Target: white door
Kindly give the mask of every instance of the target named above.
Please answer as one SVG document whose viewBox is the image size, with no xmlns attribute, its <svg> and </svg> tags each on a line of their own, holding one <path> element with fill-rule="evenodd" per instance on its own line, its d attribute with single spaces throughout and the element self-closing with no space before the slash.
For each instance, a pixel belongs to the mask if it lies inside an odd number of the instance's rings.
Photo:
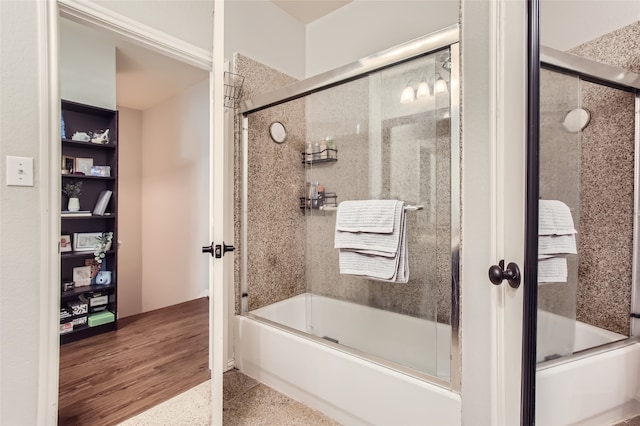
<svg viewBox="0 0 640 426">
<path fill-rule="evenodd" d="M 527 49 L 526 1 L 506 0 L 484 1 L 462 0 L 462 143 L 463 147 L 462 252 L 462 380 L 463 424 L 520 425 L 521 398 L 522 324 L 524 288 L 528 285 L 524 268 L 525 226 L 526 67 Z M 489 268 L 504 259 L 505 267 L 512 262 L 518 265 L 523 276 L 519 288 L 512 288 L 506 280 L 492 285 L 488 275 Z"/>
<path fill-rule="evenodd" d="M 521 424 L 521 413 L 523 409 L 522 390 L 523 371 L 522 366 L 523 320 L 523 302 L 526 289 L 533 284 L 537 289 L 537 283 L 528 282 L 525 267 L 525 252 L 527 164 L 526 159 L 527 119 L 527 2 L 501 0 L 498 6 L 498 35 L 497 39 L 496 108 L 496 185 L 495 198 L 497 218 L 496 223 L 496 262 L 504 258 L 506 265 L 512 262 L 519 266 L 521 277 L 520 287 L 515 288 L 506 280 L 497 288 L 496 303 L 498 310 L 496 321 L 496 346 L 498 381 L 498 401 L 499 424 L 506 425 Z"/>
<path fill-rule="evenodd" d="M 226 202 L 233 187 L 233 183 L 229 177 L 229 163 L 226 159 L 232 150 L 227 144 L 224 127 L 224 1 L 216 0 L 214 12 L 213 69 L 210 79 L 210 88 L 212 101 L 211 112 L 210 169 L 210 228 L 209 235 L 211 244 L 209 248 L 212 258 L 210 267 L 209 300 L 210 306 L 209 312 L 210 324 L 209 361 L 211 372 L 211 383 L 212 411 L 211 424 L 215 426 L 222 425 L 222 412 L 223 374 L 226 363 L 225 353 L 226 305 L 227 286 L 233 264 L 232 256 L 225 256 L 228 247 L 232 247 L 233 227 L 225 226 L 228 222 L 230 204 Z"/>
</svg>

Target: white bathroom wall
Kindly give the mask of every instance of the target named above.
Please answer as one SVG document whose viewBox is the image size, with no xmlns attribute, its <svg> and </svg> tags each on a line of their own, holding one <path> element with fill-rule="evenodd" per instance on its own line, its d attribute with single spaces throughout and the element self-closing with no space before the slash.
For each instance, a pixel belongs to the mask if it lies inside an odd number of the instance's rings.
<svg viewBox="0 0 640 426">
<path fill-rule="evenodd" d="M 201 248 L 208 240 L 208 217 L 201 213 L 208 211 L 209 99 L 208 80 L 203 80 L 179 95 L 143 112 L 142 159 L 142 312 L 164 307 L 205 296 L 208 290 L 208 263 L 211 258 L 202 255 Z"/>
<path fill-rule="evenodd" d="M 307 77 L 345 65 L 372 54 L 457 23 L 459 14 L 459 0 L 430 0 L 426 1 L 388 0 L 379 1 L 363 0 L 356 0 L 332 13 L 307 25 L 306 38 L 306 73 Z"/>
<path fill-rule="evenodd" d="M 213 20 L 214 0 L 163 0 L 159 1 L 139 0 L 86 0 L 133 19 L 144 24 L 199 47 L 211 51 L 213 47 Z"/>
<path fill-rule="evenodd" d="M 118 194 L 118 239 L 123 242 L 118 251 L 118 317 L 122 318 L 141 313 L 142 309 L 142 164 L 142 134 L 143 113 L 139 111 L 118 106 L 119 115 L 118 162 L 119 183 Z"/>
<path fill-rule="evenodd" d="M 640 20 L 640 0 L 592 0 L 588 1 L 580 0 L 541 0 L 540 11 L 540 35 L 542 44 L 559 50 L 565 51 Z"/>
<path fill-rule="evenodd" d="M 96 32 L 81 25 L 65 19 L 60 19 L 60 55 L 59 66 L 61 98 L 67 100 L 114 110 L 116 109 L 116 53 L 114 43 L 104 38 L 98 37 Z"/>
<path fill-rule="evenodd" d="M 233 53 L 240 53 L 297 79 L 302 79 L 305 75 L 305 25 L 293 18 L 271 2 L 263 0 L 227 0 L 225 4 L 225 57 L 229 60 L 233 57 Z"/>
<path fill-rule="evenodd" d="M 39 266 L 48 255 L 40 249 L 47 232 L 41 221 L 47 214 L 46 198 L 47 188 L 43 183 L 42 157 L 40 127 L 46 125 L 45 119 L 39 115 L 39 44 L 38 34 L 41 28 L 37 13 L 44 2 L 18 1 L 0 1 L 0 158 L 2 166 L 0 176 L 0 419 L 1 425 L 37 425 L 37 410 L 39 398 L 39 379 L 43 373 L 40 355 L 47 349 L 46 339 L 40 339 L 46 325 L 46 310 L 41 307 L 40 283 L 43 278 Z M 4 165 L 7 154 L 34 158 L 34 187 L 6 187 Z"/>
</svg>

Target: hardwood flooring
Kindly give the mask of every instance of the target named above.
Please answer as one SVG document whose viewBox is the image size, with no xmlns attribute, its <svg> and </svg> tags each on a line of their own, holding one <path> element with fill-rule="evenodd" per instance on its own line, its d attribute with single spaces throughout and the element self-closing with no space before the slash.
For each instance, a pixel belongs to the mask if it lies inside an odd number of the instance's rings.
<svg viewBox="0 0 640 426">
<path fill-rule="evenodd" d="M 89 425 L 93 426 L 114 425 L 173 397 L 209 379 L 208 358 L 208 299 L 204 298 L 126 318 L 119 321 L 118 330 L 61 346 L 60 354 L 59 425 Z"/>
</svg>

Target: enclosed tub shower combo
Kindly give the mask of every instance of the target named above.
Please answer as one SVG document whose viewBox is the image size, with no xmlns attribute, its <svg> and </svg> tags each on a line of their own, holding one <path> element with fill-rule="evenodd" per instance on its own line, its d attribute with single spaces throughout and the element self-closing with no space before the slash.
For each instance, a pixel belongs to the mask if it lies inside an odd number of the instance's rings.
<svg viewBox="0 0 640 426">
<path fill-rule="evenodd" d="M 598 50 L 595 42 L 593 47 L 587 44 L 570 54 L 543 47 L 541 51 L 540 98 L 540 186 L 538 288 L 536 417 L 538 424 L 610 424 L 640 412 L 640 347 L 638 343 L 640 303 L 638 276 L 638 196 L 640 127 L 639 75 L 632 72 L 583 58 Z M 554 231 L 542 217 L 554 213 L 549 210 L 549 200 L 562 205 L 570 231 Z M 615 54 L 626 50 L 610 49 Z M 616 58 L 615 62 L 623 62 L 623 58 Z"/>
<path fill-rule="evenodd" d="M 237 294 L 235 328 L 236 365 L 241 371 L 326 414 L 343 424 L 424 424 L 461 424 L 461 363 L 459 279 L 461 190 L 460 129 L 460 53 L 457 25 L 304 81 L 294 82 L 271 70 L 260 75 L 261 65 L 237 56 L 235 72 L 246 75 L 247 94 L 240 107 L 236 171 L 239 197 L 236 201 L 237 231 L 241 252 L 236 268 Z M 622 404 L 628 411 L 638 398 L 638 379 L 621 378 L 619 374 L 638 372 L 640 352 L 627 322 L 627 328 L 607 328 L 580 317 L 577 308 L 578 281 L 593 279 L 578 274 L 581 264 L 589 233 L 576 210 L 583 209 L 580 199 L 589 199 L 588 188 L 559 188 L 560 184 L 581 183 L 580 172 L 570 168 L 573 180 L 552 174 L 567 167 L 551 164 L 552 159 L 568 161 L 581 154 L 575 151 L 552 158 L 541 170 L 541 196 L 551 207 L 540 214 L 559 215 L 572 226 L 541 231 L 541 240 L 550 246 L 540 257 L 541 271 L 548 273 L 540 285 L 538 395 L 541 424 L 575 423 Z M 616 377 L 628 391 L 600 400 L 591 411 L 578 404 L 556 405 L 572 394 L 566 387 L 579 387 L 571 379 L 597 366 L 603 372 L 594 381 Z M 580 138 L 581 130 L 564 131 L 560 139 Z M 612 367 L 611 357 L 625 360 L 626 368 Z M 541 155 L 552 147 L 541 137 Z M 265 90 L 271 82 L 283 84 L 276 91 Z M 556 64 L 547 72 L 564 76 Z M 578 108 L 561 105 L 565 112 Z M 629 237 L 634 233 L 633 214 Z"/>
</svg>

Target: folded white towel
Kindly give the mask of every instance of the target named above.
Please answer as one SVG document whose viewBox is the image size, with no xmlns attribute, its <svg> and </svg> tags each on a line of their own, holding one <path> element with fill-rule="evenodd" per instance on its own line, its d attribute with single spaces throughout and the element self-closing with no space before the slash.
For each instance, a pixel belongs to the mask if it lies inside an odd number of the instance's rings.
<svg viewBox="0 0 640 426">
<path fill-rule="evenodd" d="M 546 259 L 538 260 L 538 284 L 551 283 L 560 283 L 567 282 L 568 275 L 567 260 L 563 257 L 551 257 Z"/>
<path fill-rule="evenodd" d="M 400 246 L 402 219 L 404 217 L 403 202 L 392 200 L 366 200 L 361 202 L 355 201 L 347 201 L 340 203 L 336 216 L 336 224 L 334 248 L 357 251 L 363 254 L 376 255 L 387 257 L 396 257 Z M 345 217 L 345 213 L 351 219 L 342 221 L 341 223 L 350 222 L 355 226 L 351 228 L 366 229 L 382 229 L 382 223 L 391 222 L 391 228 L 388 233 L 380 233 L 373 231 L 343 231 L 344 227 L 339 225 L 340 219 Z M 350 216 L 357 211 L 363 212 L 363 217 L 358 224 Z M 384 208 L 380 208 L 380 204 L 370 201 L 393 201 L 393 204 L 386 202 Z M 369 207 L 374 213 L 368 212 Z M 365 221 L 372 218 L 372 222 Z"/>
<path fill-rule="evenodd" d="M 539 236 L 538 241 L 538 250 L 539 258 L 544 255 L 571 254 L 577 254 L 576 241 L 575 234 L 571 234 L 569 235 L 547 235 Z"/>
<path fill-rule="evenodd" d="M 354 200 L 352 201 L 344 201 L 340 203 L 336 217 L 336 230 L 351 232 L 388 233 L 394 232 L 394 222 L 396 218 L 396 208 L 400 201 L 396 200 Z"/>
<path fill-rule="evenodd" d="M 359 276 L 366 278 L 390 282 L 397 282 L 404 283 L 408 282 L 409 272 L 407 250 L 404 203 L 400 201 L 390 200 L 364 200 L 343 202 L 338 206 L 334 247 L 339 249 L 339 259 L 340 273 Z M 354 231 L 350 232 L 344 231 L 345 228 L 352 229 L 368 229 L 372 232 Z M 353 218 L 354 212 L 361 212 L 364 216 L 359 219 Z M 348 219 L 340 221 L 340 217 L 344 217 L 346 211 Z M 371 201 L 388 201 L 385 203 L 371 203 Z M 380 232 L 384 228 L 390 232 Z M 391 222 L 391 229 L 386 225 Z M 386 216 L 392 217 L 390 221 Z"/>
<path fill-rule="evenodd" d="M 539 235 L 567 235 L 574 234 L 577 232 L 574 227 L 573 219 L 569 207 L 563 202 L 556 200 L 539 200 Z"/>
</svg>

